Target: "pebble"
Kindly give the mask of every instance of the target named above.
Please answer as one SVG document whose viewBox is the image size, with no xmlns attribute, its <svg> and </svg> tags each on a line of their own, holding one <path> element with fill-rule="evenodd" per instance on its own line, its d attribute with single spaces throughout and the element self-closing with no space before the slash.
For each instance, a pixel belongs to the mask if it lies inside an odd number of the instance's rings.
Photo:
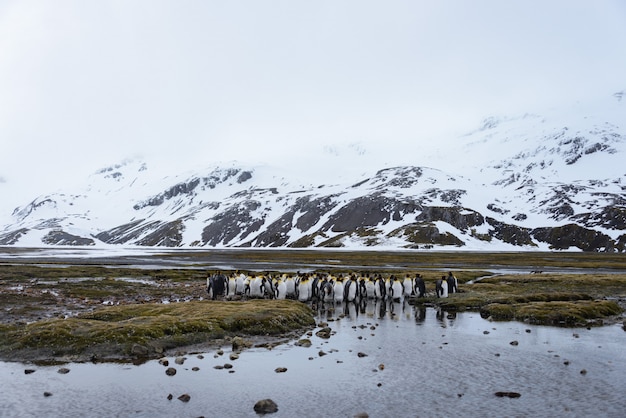
<svg viewBox="0 0 626 418">
<path fill-rule="evenodd" d="M 513 341 L 512 342 L 511 340 L 510 345 L 514 346 L 518 346 L 519 344 L 519 342 L 515 340 Z"/>
<path fill-rule="evenodd" d="M 183 402 L 189 402 L 190 400 L 190 395 L 186 394 L 183 394 L 179 396 L 178 399 L 179 400 Z"/>
<path fill-rule="evenodd" d="M 33 369 L 25 369 L 24 372 L 26 374 L 31 374 L 35 372 L 35 370 Z"/>
<path fill-rule="evenodd" d="M 60 368 L 58 371 L 58 373 L 62 374 L 66 374 L 70 372 L 70 369 L 66 368 Z"/>
<path fill-rule="evenodd" d="M 165 372 L 167 376 L 174 376 L 176 373 L 177 372 L 175 368 L 170 367 L 168 368 L 167 368 Z"/>
<path fill-rule="evenodd" d="M 275 369 L 275 372 L 278 373 L 283 373 L 287 371 L 287 368 L 283 367 L 279 367 Z"/>
</svg>

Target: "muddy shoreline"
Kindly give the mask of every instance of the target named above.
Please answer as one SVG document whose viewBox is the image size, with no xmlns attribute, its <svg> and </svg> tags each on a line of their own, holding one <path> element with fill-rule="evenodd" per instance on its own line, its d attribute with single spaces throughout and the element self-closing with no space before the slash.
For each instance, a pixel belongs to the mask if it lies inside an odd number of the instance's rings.
<svg viewBox="0 0 626 418">
<path fill-rule="evenodd" d="M 428 260 L 420 260 L 423 269 L 409 268 L 406 253 L 376 255 L 359 253 L 245 251 L 193 252 L 141 254 L 128 257 L 101 256 L 86 258 L 78 252 L 77 257 L 58 257 L 46 251 L 0 251 L 0 343 L 0 361 L 61 363 L 68 362 L 140 362 L 166 355 L 187 354 L 229 345 L 236 336 L 252 341 L 252 345 L 271 345 L 292 339 L 316 325 L 313 321 L 317 306 L 308 314 L 309 324 L 295 323 L 284 329 L 273 329 L 269 332 L 259 331 L 259 324 L 242 329 L 197 332 L 197 339 L 189 338 L 194 332 L 173 330 L 170 335 L 156 334 L 151 338 L 108 341 L 105 337 L 74 352 L 59 353 L 55 348 L 33 343 L 18 347 L 6 337 L 10 334 L 30 338 L 29 330 L 50 323 L 47 334 L 53 333 L 56 325 L 71 338 L 78 331 L 70 329 L 75 320 L 112 311 L 137 310 L 122 321 L 112 321 L 108 326 L 115 328 L 129 321 L 141 321 L 149 310 L 170 306 L 187 306 L 203 310 L 210 302 L 206 290 L 206 277 L 211 267 L 231 265 L 279 266 L 285 270 L 253 270 L 275 275 L 323 265 L 323 272 L 354 272 L 350 266 L 369 264 L 368 268 L 387 274 L 423 272 L 426 281 L 427 297 L 421 300 L 409 299 L 408 304 L 431 307 L 450 312 L 477 311 L 486 318 L 492 311 L 496 320 L 519 320 L 527 323 L 587 327 L 623 323 L 626 304 L 626 274 L 624 257 L 564 255 L 532 255 L 527 273 L 505 274 L 483 279 L 492 272 L 473 268 L 502 261 L 502 254 L 453 254 L 472 268 L 454 270 L 459 280 L 461 292 L 447 299 L 434 298 L 434 282 L 447 268 L 436 266 L 452 262 L 450 254 L 429 254 Z M 509 267 L 520 265 L 520 257 L 511 257 Z M 248 316 L 243 304 L 237 322 Z M 182 323 L 194 314 L 185 312 L 179 318 Z M 548 258 L 545 266 L 536 264 L 541 257 Z M 599 265 L 615 267 L 608 274 Z M 553 274 L 556 269 L 577 272 Z M 589 311 L 577 317 L 583 308 Z M 519 313 L 532 308 L 532 313 Z"/>
</svg>

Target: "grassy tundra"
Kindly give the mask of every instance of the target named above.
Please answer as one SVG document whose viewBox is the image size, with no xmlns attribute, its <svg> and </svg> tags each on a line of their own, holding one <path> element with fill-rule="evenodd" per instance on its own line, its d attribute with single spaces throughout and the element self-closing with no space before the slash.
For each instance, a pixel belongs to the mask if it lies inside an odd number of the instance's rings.
<svg viewBox="0 0 626 418">
<path fill-rule="evenodd" d="M 0 360 L 97 360 L 154 358 L 169 350 L 198 344 L 223 343 L 237 337 L 295 335 L 315 325 L 311 308 L 306 304 L 288 300 L 206 301 L 205 279 L 217 259 L 235 267 L 244 266 L 250 274 L 261 272 L 274 274 L 299 270 L 327 272 L 331 274 L 365 272 L 402 277 L 420 272 L 426 280 L 427 297 L 409 303 L 437 306 L 449 311 L 475 310 L 495 320 L 517 320 L 540 324 L 567 326 L 588 326 L 623 320 L 621 316 L 626 299 L 626 259 L 623 255 L 588 253 L 458 253 L 287 251 L 186 252 L 182 251 L 153 257 L 150 265 L 159 265 L 159 259 L 174 258 L 181 260 L 175 268 L 141 268 L 129 266 L 123 258 L 84 261 L 24 259 L 19 264 L 0 262 Z M 445 299 L 434 298 L 434 281 L 452 269 L 459 281 L 460 292 Z M 528 273 L 492 276 L 488 271 L 494 268 L 514 268 Z"/>
</svg>

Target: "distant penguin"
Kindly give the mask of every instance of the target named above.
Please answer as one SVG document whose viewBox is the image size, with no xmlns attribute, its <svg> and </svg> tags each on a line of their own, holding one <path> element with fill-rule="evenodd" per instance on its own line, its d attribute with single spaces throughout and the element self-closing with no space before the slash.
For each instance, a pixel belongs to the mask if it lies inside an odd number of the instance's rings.
<svg viewBox="0 0 626 418">
<path fill-rule="evenodd" d="M 263 297 L 265 298 L 274 299 L 276 295 L 275 293 L 274 282 L 270 275 L 269 279 L 265 277 L 262 278 L 263 286 Z"/>
<path fill-rule="evenodd" d="M 369 299 L 373 299 L 376 298 L 376 283 L 374 279 L 368 276 L 367 276 L 365 280 L 365 297 Z"/>
<path fill-rule="evenodd" d="M 456 278 L 453 274 L 452 272 L 449 272 L 447 279 L 446 279 L 448 287 L 448 293 L 453 294 L 451 293 L 456 293 L 458 290 L 458 282 Z"/>
<path fill-rule="evenodd" d="M 420 298 L 425 296 L 426 292 L 425 282 L 424 281 L 421 275 L 422 274 L 417 274 L 414 280 L 414 292 L 416 297 Z"/>
<path fill-rule="evenodd" d="M 442 278 L 437 280 L 436 283 L 436 293 L 438 298 L 447 298 L 448 296 L 448 286 L 446 278 L 446 276 L 442 276 Z"/>
<path fill-rule="evenodd" d="M 413 288 L 413 281 L 408 273 L 403 280 L 404 297 L 407 298 L 414 295 Z"/>
<path fill-rule="evenodd" d="M 293 299 L 297 298 L 296 297 L 296 282 L 293 276 L 289 275 L 284 279 L 285 287 L 285 294 L 286 298 Z"/>
<path fill-rule="evenodd" d="M 389 280 L 389 290 L 388 295 L 391 300 L 396 301 L 400 301 L 403 297 L 404 291 L 401 280 L 396 279 L 394 275 L 392 275 Z"/>
<path fill-rule="evenodd" d="M 358 296 L 360 300 L 363 300 L 367 298 L 367 282 L 369 279 L 365 277 L 360 277 L 358 280 Z"/>
<path fill-rule="evenodd" d="M 320 279 L 320 277 L 316 274 L 310 278 L 310 294 L 309 299 L 315 301 L 319 301 L 320 299 L 320 293 L 322 284 L 324 279 Z"/>
<path fill-rule="evenodd" d="M 275 298 L 278 299 L 286 299 L 287 295 L 287 286 L 285 282 L 281 279 L 277 279 L 274 284 L 274 288 Z"/>
<path fill-rule="evenodd" d="M 322 283 L 320 290 L 320 297 L 323 302 L 330 302 L 334 301 L 334 299 L 333 284 L 329 281 L 327 280 Z"/>
<path fill-rule="evenodd" d="M 228 279 L 228 287 L 227 296 L 231 297 L 236 295 L 237 289 L 237 279 L 235 275 L 231 274 Z"/>
<path fill-rule="evenodd" d="M 257 276 L 250 279 L 249 296 L 253 298 L 260 298 L 264 296 L 265 290 L 264 282 L 262 277 Z"/>
<path fill-rule="evenodd" d="M 381 275 L 378 275 L 375 280 L 374 285 L 375 283 L 374 290 L 374 298 L 378 300 L 381 300 L 386 298 L 386 285 L 385 281 L 382 277 Z"/>
<path fill-rule="evenodd" d="M 333 291 L 334 299 L 335 302 L 342 302 L 344 299 L 344 286 L 343 279 L 341 276 L 336 279 L 332 282 L 333 287 Z"/>
<path fill-rule="evenodd" d="M 241 295 L 244 293 L 247 276 L 243 273 L 239 273 L 236 277 L 236 293 L 237 295 Z"/>
<path fill-rule="evenodd" d="M 359 290 L 359 283 L 354 275 L 348 279 L 344 285 L 344 300 L 348 302 L 352 302 L 356 300 L 358 296 Z"/>
<path fill-rule="evenodd" d="M 299 302 L 306 302 L 310 300 L 312 295 L 311 288 L 311 282 L 308 276 L 304 276 L 299 282 L 297 287 L 298 297 Z"/>
<path fill-rule="evenodd" d="M 215 300 L 217 297 L 221 297 L 225 294 L 227 286 L 227 280 L 226 276 L 219 272 L 214 274 L 207 278 L 207 292 L 211 299 Z"/>
</svg>

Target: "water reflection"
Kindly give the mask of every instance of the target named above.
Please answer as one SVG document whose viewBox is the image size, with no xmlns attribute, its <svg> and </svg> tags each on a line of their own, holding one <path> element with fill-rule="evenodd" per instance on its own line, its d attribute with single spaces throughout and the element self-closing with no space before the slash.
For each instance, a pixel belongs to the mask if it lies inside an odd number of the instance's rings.
<svg viewBox="0 0 626 418">
<path fill-rule="evenodd" d="M 176 364 L 173 352 L 168 357 L 170 365 L 178 369 L 175 376 L 166 376 L 164 367 L 154 360 L 141 365 L 68 364 L 71 373 L 60 375 L 54 367 L 0 363 L 0 379 L 11 384 L 4 386 L 0 404 L 0 416 L 133 416 L 150 417 L 191 416 L 256 416 L 252 407 L 259 399 L 272 398 L 280 408 L 272 417 L 354 416 L 362 411 L 374 416 L 412 417 L 419 416 L 622 416 L 626 406 L 623 390 L 626 385 L 626 334 L 619 326 L 577 330 L 536 326 L 513 322 L 489 322 L 472 312 L 454 313 L 428 306 L 388 301 L 361 300 L 357 302 L 321 303 L 314 306 L 317 323 L 326 322 L 333 332 L 329 339 L 315 334 L 300 336 L 311 339 L 311 347 L 299 347 L 293 341 L 269 349 L 260 347 L 244 350 L 235 361 L 230 359 L 231 347 L 226 346 L 197 355 L 187 355 L 183 365 Z M 521 393 L 518 399 L 499 398 L 493 394 L 500 391 Z M 191 399 L 187 404 L 176 399 L 182 394 L 189 394 Z M 283 374 L 274 371 L 280 367 L 288 369 Z M 233 366 L 228 370 L 222 368 L 226 362 Z M 36 372 L 24 374 L 26 367 Z M 44 398 L 44 391 L 53 395 Z"/>
</svg>

